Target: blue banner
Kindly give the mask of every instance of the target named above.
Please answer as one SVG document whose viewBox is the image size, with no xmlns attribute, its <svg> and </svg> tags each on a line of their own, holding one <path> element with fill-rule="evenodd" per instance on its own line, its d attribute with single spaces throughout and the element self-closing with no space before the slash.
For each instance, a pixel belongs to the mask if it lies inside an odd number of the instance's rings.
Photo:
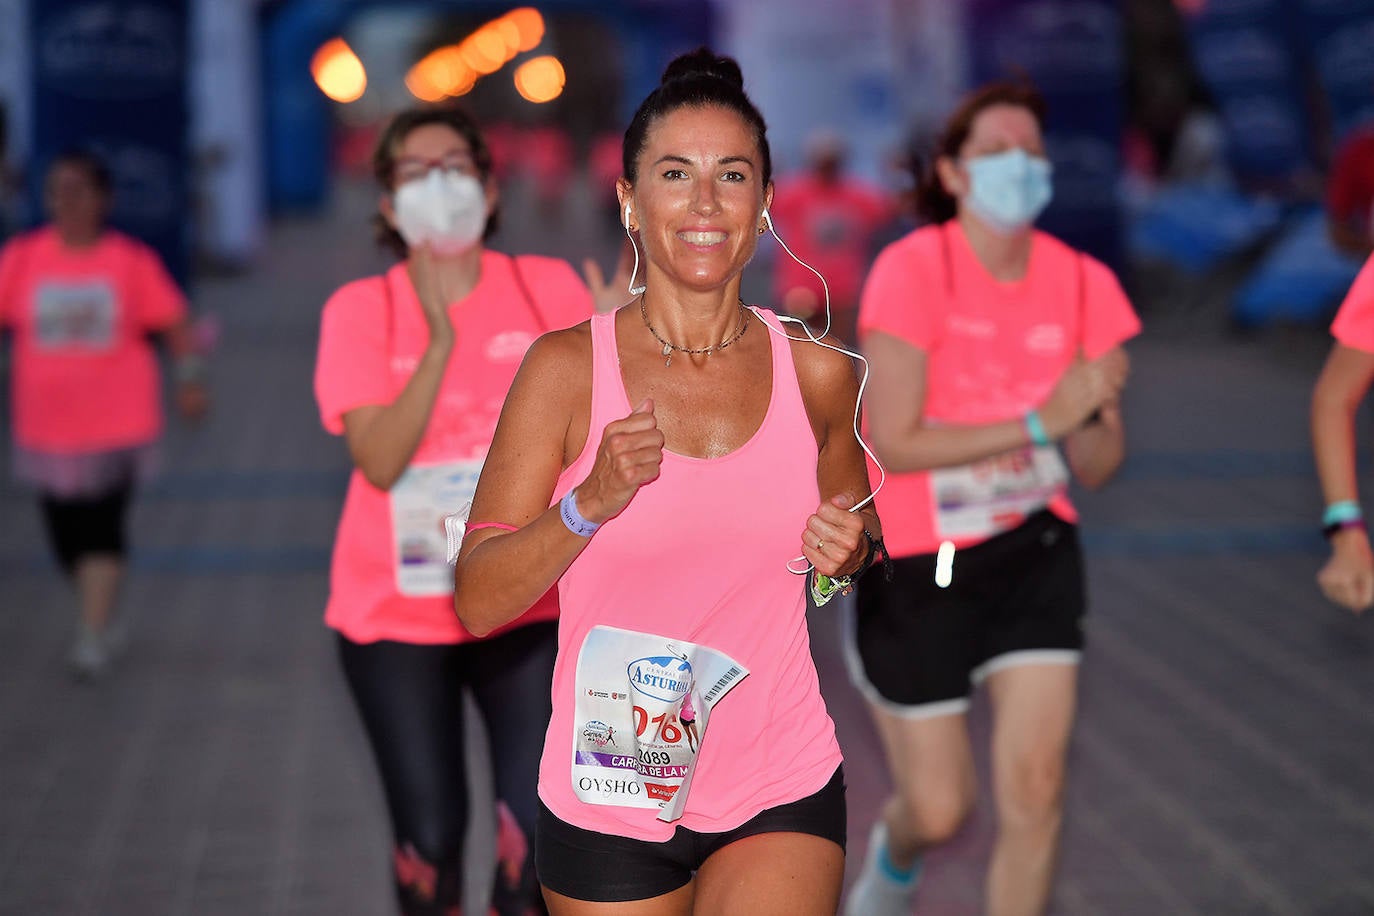
<svg viewBox="0 0 1374 916">
<path fill-rule="evenodd" d="M 105 159 L 114 180 L 112 224 L 155 247 L 179 282 L 185 285 L 189 270 L 189 179 L 187 83 L 188 3 L 184 0 L 44 0 L 31 4 L 33 84 L 33 139 L 30 190 L 35 202 L 34 212 L 42 212 L 42 183 L 49 165 L 58 154 L 73 147 L 90 150 Z"/>
<path fill-rule="evenodd" d="M 1120 266 L 1122 240 L 1118 188 L 1120 176 L 1125 66 L 1122 20 L 1116 0 L 970 0 L 966 17 L 973 85 L 1027 75 L 1046 98 L 1048 110 L 1045 137 L 1047 152 L 1054 166 L 1054 200 L 1039 225 L 1050 233 L 1112 265 Z"/>
<path fill-rule="evenodd" d="M 1352 130 L 1361 125 L 1374 124 L 1374 4 L 1367 0 L 1302 0 L 1309 57 L 1328 99 L 1333 139 L 1338 143 Z"/>
<path fill-rule="evenodd" d="M 1194 60 L 1216 102 L 1225 128 L 1229 160 L 1241 182 L 1262 183 L 1286 180 L 1311 167 L 1314 161 L 1312 144 L 1313 128 L 1308 112 L 1303 81 L 1298 64 L 1302 51 L 1302 38 L 1290 0 L 1209 0 L 1198 13 L 1185 15 Z"/>
</svg>

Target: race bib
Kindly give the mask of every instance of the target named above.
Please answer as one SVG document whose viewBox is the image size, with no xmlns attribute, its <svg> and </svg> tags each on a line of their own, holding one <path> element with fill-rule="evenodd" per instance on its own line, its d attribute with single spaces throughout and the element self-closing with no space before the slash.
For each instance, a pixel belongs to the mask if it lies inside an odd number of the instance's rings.
<svg viewBox="0 0 1374 916">
<path fill-rule="evenodd" d="M 658 819 L 669 823 L 681 817 L 712 707 L 750 672 L 722 653 L 696 644 L 613 627 L 595 626 L 588 634 L 578 655 L 571 778 L 576 796 L 587 804 L 659 809 Z"/>
<path fill-rule="evenodd" d="M 113 346 L 115 337 L 116 302 L 114 290 L 103 279 L 85 282 L 50 282 L 41 284 L 35 291 L 34 335 L 37 345 L 44 348 L 82 347 L 97 350 L 105 350 Z"/>
<path fill-rule="evenodd" d="M 474 461 L 410 466 L 389 492 L 393 537 L 393 554 L 397 590 L 409 597 L 425 597 L 451 594 L 453 590 L 453 570 L 447 559 L 449 534 L 446 530 L 445 517 L 457 512 L 472 499 L 483 461 Z"/>
<path fill-rule="evenodd" d="M 933 470 L 930 475 L 937 533 L 943 538 L 952 539 L 990 536 L 1015 527 L 1029 515 L 1045 506 L 1067 486 L 1068 471 L 1058 451 L 1054 446 L 1027 446 L 1020 449 L 961 466 Z"/>
</svg>

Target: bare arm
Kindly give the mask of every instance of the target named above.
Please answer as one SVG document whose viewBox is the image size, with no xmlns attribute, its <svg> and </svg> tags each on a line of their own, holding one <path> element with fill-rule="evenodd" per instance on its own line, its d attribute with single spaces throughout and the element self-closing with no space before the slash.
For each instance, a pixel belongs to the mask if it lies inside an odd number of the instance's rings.
<svg viewBox="0 0 1374 916">
<path fill-rule="evenodd" d="M 419 445 L 436 402 L 453 344 L 451 339 L 446 342 L 432 339 L 408 382 L 394 401 L 387 405 L 368 405 L 348 411 L 342 415 L 346 441 L 353 461 L 373 487 L 389 490 L 404 472 Z"/>
<path fill-rule="evenodd" d="M 821 502 L 801 535 L 803 555 L 822 574 L 834 576 L 852 573 L 864 562 L 869 546 L 863 535 L 864 530 L 881 539 L 881 525 L 872 502 L 854 513 L 848 510 L 868 497 L 871 491 L 866 459 L 853 430 L 858 396 L 858 378 L 851 358 L 804 341 L 792 344 L 801 389 L 818 447 L 817 479 Z"/>
<path fill-rule="evenodd" d="M 1326 504 L 1358 499 L 1354 422 L 1356 410 L 1374 381 L 1374 355 L 1337 343 L 1330 354 L 1316 385 L 1312 400 L 1311 423 L 1314 453 L 1319 478 Z M 1351 527 L 1332 536 L 1332 557 L 1319 573 L 1318 580 L 1328 598 L 1353 610 L 1362 611 L 1374 603 L 1374 561 L 1366 531 Z"/>
<path fill-rule="evenodd" d="M 565 527 L 557 505 L 550 506 L 560 472 L 579 454 L 587 434 L 573 418 L 586 413 L 590 402 L 590 332 L 585 325 L 542 337 L 528 353 L 506 401 L 469 516 L 474 523 L 497 522 L 517 528 L 511 533 L 492 528 L 474 530 L 464 539 L 455 570 L 455 610 L 466 629 L 481 637 L 521 615 L 553 585 L 589 542 Z M 606 426 L 592 472 L 575 488 L 579 513 L 590 522 L 601 523 L 619 514 L 642 485 L 658 477 L 664 440 L 654 418 L 652 401 L 646 401 L 628 416 Z"/>
<path fill-rule="evenodd" d="M 1069 434 L 1063 441 L 1065 456 L 1075 478 L 1089 490 L 1098 489 L 1110 480 L 1120 468 L 1125 456 L 1124 426 L 1119 400 L 1105 403 L 1099 410 L 1097 421 L 1088 424 Z"/>
<path fill-rule="evenodd" d="M 1028 435 L 1021 419 L 986 424 L 934 427 L 923 422 L 927 357 L 925 352 L 892 335 L 874 331 L 866 336 L 864 349 L 872 370 L 866 401 L 875 450 L 889 472 L 907 472 L 967 464 L 1027 445 Z M 1097 360 L 1076 363 L 1065 374 L 1039 412 L 1049 438 L 1057 441 L 1082 425 L 1093 412 L 1118 394 L 1126 373 L 1123 353 L 1118 349 Z"/>
<path fill-rule="evenodd" d="M 388 491 L 403 474 L 420 443 L 437 399 L 456 335 L 447 311 L 447 298 L 440 290 L 432 253 L 427 248 L 417 248 L 411 252 L 408 270 L 428 326 L 429 342 L 412 376 L 395 400 L 386 405 L 368 405 L 348 411 L 342 417 L 347 444 L 354 463 L 373 486 Z"/>
</svg>

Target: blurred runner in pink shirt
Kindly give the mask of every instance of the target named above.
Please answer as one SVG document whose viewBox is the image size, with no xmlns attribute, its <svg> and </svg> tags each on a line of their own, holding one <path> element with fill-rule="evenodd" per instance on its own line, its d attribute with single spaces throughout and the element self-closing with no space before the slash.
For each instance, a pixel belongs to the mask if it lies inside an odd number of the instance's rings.
<svg viewBox="0 0 1374 916">
<path fill-rule="evenodd" d="M 875 188 L 844 174 L 846 151 L 842 138 L 825 130 L 811 137 L 807 150 L 808 167 L 805 172 L 779 179 L 770 211 L 779 232 L 799 259 L 808 263 L 824 276 L 830 292 L 831 332 L 847 343 L 855 343 L 855 324 L 860 288 L 871 257 L 874 233 L 896 214 L 896 202 Z M 780 251 L 774 267 L 774 294 L 785 312 L 807 319 L 818 332 L 825 326 L 824 291 L 816 275 Z"/>
<path fill-rule="evenodd" d="M 1374 256 L 1366 262 L 1339 310 L 1331 329 L 1336 340 L 1314 390 L 1311 422 L 1315 460 L 1326 504 L 1322 527 L 1331 544 L 1331 556 L 1317 576 L 1322 592 L 1331 600 L 1360 614 L 1374 604 L 1374 560 L 1358 495 L 1355 413 L 1374 382 Z"/>
<path fill-rule="evenodd" d="M 593 312 L 593 296 L 567 263 L 546 257 L 500 255 L 483 244 L 496 229 L 498 197 L 491 154 L 477 125 L 459 108 L 409 109 L 395 117 L 379 139 L 373 166 L 382 191 L 376 220 L 380 240 L 404 259 L 384 274 L 355 281 L 338 290 L 324 306 L 315 379 L 316 396 L 325 429 L 345 437 L 354 466 L 336 538 L 325 622 L 337 631 L 343 668 L 373 748 L 391 815 L 396 889 L 403 914 L 454 912 L 462 900 L 463 844 L 469 810 L 463 733 L 464 691 L 472 691 L 490 736 L 497 793 L 513 816 L 499 819 L 504 831 L 522 830 L 526 838 L 503 837 L 500 847 L 520 860 L 500 863 L 492 906 L 503 916 L 542 911 L 526 840 L 533 835 L 538 755 L 548 704 L 559 605 L 551 590 L 525 615 L 482 640 L 461 626 L 453 611 L 453 577 L 446 556 L 445 515 L 464 512 L 484 464 L 508 388 L 527 350 L 541 334 L 583 321 Z M 595 292 L 614 303 L 624 295 L 598 282 Z"/>
<path fill-rule="evenodd" d="M 858 330 L 873 372 L 865 401 L 870 440 L 889 473 L 878 499 L 895 575 L 862 580 L 846 633 L 847 657 L 884 738 L 895 789 L 874 826 L 864 867 L 846 905 L 850 916 L 909 915 L 922 853 L 952 838 L 971 810 L 976 781 L 966 718 L 974 686 L 985 680 L 993 702 L 992 766 L 999 818 L 984 910 L 994 914 L 1043 912 L 1050 892 L 1059 831 L 1065 755 L 1073 720 L 1085 601 L 1075 513 L 1067 495 L 1070 474 L 1090 489 L 1112 477 L 1125 455 L 1120 396 L 1128 368 L 1121 345 L 1140 331 L 1139 321 L 1109 268 L 1033 227 L 1053 192 L 1043 141 L 1044 102 L 1034 88 L 996 83 L 968 96 L 948 121 L 922 189 L 923 214 L 933 222 L 886 247 L 873 266 L 863 293 Z"/>
<path fill-rule="evenodd" d="M 46 203 L 52 221 L 47 226 L 14 238 L 0 250 L 0 324 L 15 335 L 12 398 L 16 476 L 38 489 L 52 546 L 62 568 L 74 579 L 81 605 L 81 622 L 70 660 L 78 676 L 92 677 L 102 673 L 124 637 L 123 622 L 114 618 L 114 606 L 125 569 L 127 508 L 136 484 L 151 471 L 154 446 L 162 431 L 159 369 L 149 334 L 164 335 L 177 361 L 177 404 L 188 416 L 198 416 L 207 406 L 201 363 L 195 353 L 183 294 L 150 247 L 104 225 L 110 204 L 111 178 L 103 163 L 87 153 L 73 152 L 56 158 L 46 179 Z"/>
</svg>

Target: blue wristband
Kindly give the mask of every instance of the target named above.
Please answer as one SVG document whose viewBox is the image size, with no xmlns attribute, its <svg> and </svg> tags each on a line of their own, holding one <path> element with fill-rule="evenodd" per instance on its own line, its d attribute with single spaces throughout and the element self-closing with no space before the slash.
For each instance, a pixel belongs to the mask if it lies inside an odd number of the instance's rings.
<svg viewBox="0 0 1374 916">
<path fill-rule="evenodd" d="M 1024 425 L 1033 445 L 1040 446 L 1050 446 L 1052 442 L 1037 411 L 1031 409 L 1024 418 Z"/>
<path fill-rule="evenodd" d="M 1358 502 L 1354 500 L 1344 500 L 1330 504 L 1324 511 L 1322 521 L 1323 526 L 1339 525 L 1343 523 L 1359 521 L 1363 518 L 1362 510 Z"/>
<path fill-rule="evenodd" d="M 594 523 L 587 520 L 581 515 L 577 507 L 575 492 L 573 487 L 560 501 L 560 515 L 564 524 L 572 533 L 581 537 L 589 537 L 600 527 L 599 523 Z"/>
</svg>

